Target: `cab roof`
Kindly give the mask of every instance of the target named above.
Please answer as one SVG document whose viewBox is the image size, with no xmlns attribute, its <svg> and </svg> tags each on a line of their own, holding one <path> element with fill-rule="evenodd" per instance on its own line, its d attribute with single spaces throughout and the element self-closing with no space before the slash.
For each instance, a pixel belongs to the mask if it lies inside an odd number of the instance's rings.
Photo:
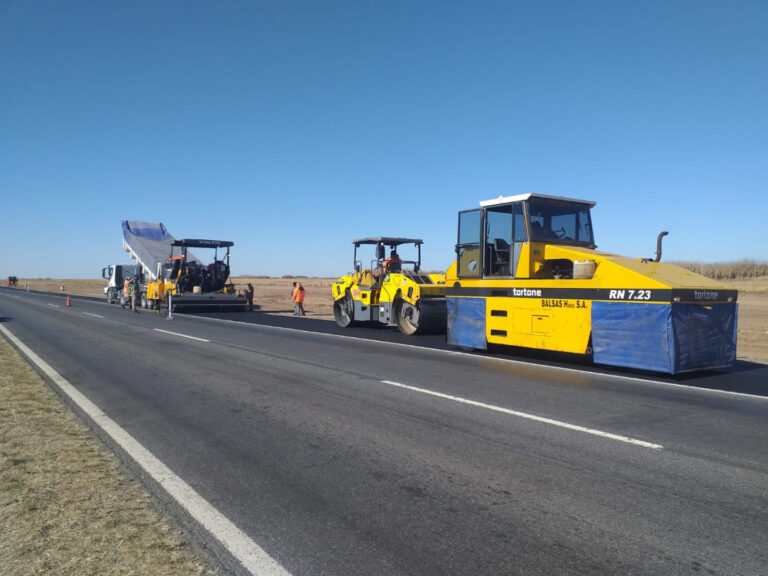
<svg viewBox="0 0 768 576">
<path fill-rule="evenodd" d="M 369 244 L 383 244 L 389 246 L 396 246 L 404 244 L 413 244 L 420 245 L 424 243 L 421 239 L 396 237 L 380 236 L 369 237 L 353 240 L 353 244 L 357 246 Z"/>
<path fill-rule="evenodd" d="M 522 194 L 509 196 L 500 196 L 494 199 L 480 201 L 480 206 L 484 207 L 489 206 L 499 205 L 528 200 L 531 198 L 536 198 L 563 201 L 588 205 L 591 207 L 595 206 L 596 202 L 588 200 L 578 199 L 560 196 L 556 196 L 533 193 Z"/>
</svg>

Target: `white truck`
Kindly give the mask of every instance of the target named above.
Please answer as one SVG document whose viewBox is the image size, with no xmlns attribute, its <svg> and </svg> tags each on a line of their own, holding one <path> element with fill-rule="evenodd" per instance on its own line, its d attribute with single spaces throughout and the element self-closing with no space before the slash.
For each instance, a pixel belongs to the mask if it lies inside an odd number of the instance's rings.
<svg viewBox="0 0 768 576">
<path fill-rule="evenodd" d="M 171 251 L 171 245 L 174 239 L 167 231 L 162 223 L 158 223 L 135 221 L 123 221 L 123 248 L 136 263 L 132 264 L 112 264 L 102 269 L 102 277 L 108 282 L 103 291 L 109 304 L 115 303 L 126 304 L 124 296 L 123 285 L 125 279 L 139 274 L 142 293 L 141 304 L 146 308 L 146 283 L 157 279 L 157 272 L 166 260 Z"/>
<path fill-rule="evenodd" d="M 131 264 L 112 264 L 102 269 L 102 278 L 107 279 L 107 284 L 104 288 L 104 293 L 108 304 L 117 303 L 123 305 L 127 304 L 126 300 L 124 296 L 123 287 L 125 279 L 129 277 L 134 277 L 141 268 L 141 265 Z"/>
</svg>

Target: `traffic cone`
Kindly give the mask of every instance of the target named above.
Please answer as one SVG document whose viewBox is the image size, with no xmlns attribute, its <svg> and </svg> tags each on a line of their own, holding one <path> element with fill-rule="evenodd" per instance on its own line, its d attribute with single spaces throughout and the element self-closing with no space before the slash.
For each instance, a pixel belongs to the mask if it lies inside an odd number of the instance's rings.
<svg viewBox="0 0 768 576">
<path fill-rule="evenodd" d="M 67 307 L 71 307 L 70 295 L 67 295 L 67 299 L 66 304 Z"/>
</svg>

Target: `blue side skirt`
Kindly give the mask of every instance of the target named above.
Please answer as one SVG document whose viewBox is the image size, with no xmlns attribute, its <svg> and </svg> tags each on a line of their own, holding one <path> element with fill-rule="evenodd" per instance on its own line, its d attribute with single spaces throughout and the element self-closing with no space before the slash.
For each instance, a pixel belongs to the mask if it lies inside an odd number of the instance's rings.
<svg viewBox="0 0 768 576">
<path fill-rule="evenodd" d="M 447 343 L 455 346 L 480 349 L 487 349 L 486 330 L 486 298 L 454 298 L 448 297 L 446 301 L 447 317 Z"/>
<path fill-rule="evenodd" d="M 691 304 L 655 304 L 616 302 L 592 302 L 592 343 L 595 363 L 669 373 L 673 374 L 683 372 L 725 367 L 735 363 L 737 338 L 737 303 L 723 303 L 706 306 Z"/>
</svg>

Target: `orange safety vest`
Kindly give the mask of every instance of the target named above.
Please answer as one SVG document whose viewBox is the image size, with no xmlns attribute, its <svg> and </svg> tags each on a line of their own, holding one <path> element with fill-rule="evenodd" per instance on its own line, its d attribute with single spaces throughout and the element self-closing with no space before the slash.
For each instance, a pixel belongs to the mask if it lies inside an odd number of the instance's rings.
<svg viewBox="0 0 768 576">
<path fill-rule="evenodd" d="M 382 268 L 385 273 L 389 272 L 391 267 L 394 266 L 399 269 L 401 267 L 402 263 L 401 259 L 397 256 L 393 257 L 391 256 L 385 260 L 382 265 Z"/>
<path fill-rule="evenodd" d="M 293 301 L 297 302 L 298 303 L 303 303 L 305 295 L 305 290 L 301 287 L 297 285 L 296 289 L 294 291 L 293 297 Z"/>
</svg>

